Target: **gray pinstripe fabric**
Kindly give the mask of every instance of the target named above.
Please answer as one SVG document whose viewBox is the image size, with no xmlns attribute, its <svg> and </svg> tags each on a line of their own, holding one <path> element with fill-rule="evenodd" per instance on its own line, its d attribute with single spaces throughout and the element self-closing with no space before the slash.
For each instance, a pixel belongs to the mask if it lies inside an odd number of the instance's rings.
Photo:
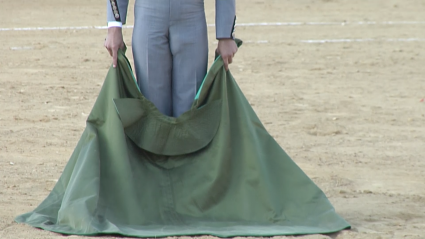
<svg viewBox="0 0 425 239">
<path fill-rule="evenodd" d="M 136 74 L 141 92 L 164 114 L 177 117 L 190 108 L 199 87 L 206 73 L 208 57 L 208 42 L 203 0 L 137 0 L 135 6 L 135 24 L 132 43 Z"/>
<path fill-rule="evenodd" d="M 235 13 L 235 0 L 216 0 L 216 39 L 225 38 L 229 38 L 234 25 Z M 117 2 L 121 17 L 121 21 L 125 24 L 126 23 L 126 19 L 129 0 L 116 0 Z M 110 0 L 106 0 L 107 2 L 107 21 L 116 21 L 113 14 L 111 8 Z M 151 3 L 154 3 L 158 0 L 151 0 Z"/>
<path fill-rule="evenodd" d="M 234 26 L 235 20 L 235 0 L 216 0 L 216 20 L 215 18 L 216 26 L 216 38 L 218 39 L 227 38 L 231 38 L 232 32 Z"/>
<path fill-rule="evenodd" d="M 129 0 L 116 0 L 118 5 L 118 9 L 120 13 L 121 21 L 124 25 L 126 22 L 127 12 Z M 107 2 L 107 21 L 116 21 L 113 14 L 111 5 L 110 0 L 106 0 Z"/>
<path fill-rule="evenodd" d="M 132 44 L 136 75 L 141 92 L 164 114 L 177 117 L 189 109 L 206 73 L 208 57 L 208 46 L 207 31 L 204 8 L 204 0 L 135 0 L 135 19 Z M 217 39 L 230 38 L 234 24 L 235 12 L 235 0 L 216 0 L 216 35 Z M 128 0 L 116 0 L 123 24 L 126 19 Z M 110 1 L 108 0 L 108 21 L 115 21 L 110 6 Z"/>
</svg>

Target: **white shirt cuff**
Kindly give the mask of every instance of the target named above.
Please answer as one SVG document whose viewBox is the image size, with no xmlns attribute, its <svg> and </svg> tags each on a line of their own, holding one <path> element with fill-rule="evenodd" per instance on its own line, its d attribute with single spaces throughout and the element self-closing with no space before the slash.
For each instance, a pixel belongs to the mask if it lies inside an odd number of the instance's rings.
<svg viewBox="0 0 425 239">
<path fill-rule="evenodd" d="M 121 29 L 123 25 L 122 22 L 116 21 L 109 21 L 108 24 L 108 28 L 115 27 L 121 27 Z"/>
</svg>

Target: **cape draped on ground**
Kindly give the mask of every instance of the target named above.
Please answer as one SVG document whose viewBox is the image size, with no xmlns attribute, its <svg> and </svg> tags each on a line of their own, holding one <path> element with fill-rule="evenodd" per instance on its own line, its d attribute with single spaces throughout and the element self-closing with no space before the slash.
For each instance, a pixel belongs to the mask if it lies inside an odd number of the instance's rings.
<svg viewBox="0 0 425 239">
<path fill-rule="evenodd" d="M 220 57 L 215 61 L 205 78 L 191 109 L 178 118 L 164 116 L 140 93 L 128 62 L 123 52 L 119 52 L 117 68 L 110 68 L 97 100 L 88 118 L 86 128 L 59 180 L 49 195 L 34 211 L 18 216 L 15 221 L 54 232 L 80 235 L 117 234 L 140 237 L 159 237 L 183 235 L 200 235 L 207 234 L 221 237 L 244 236 L 263 236 L 330 233 L 349 228 L 349 224 L 337 214 L 324 194 L 290 158 L 267 132 L 237 85 L 230 72 L 225 71 Z"/>
</svg>

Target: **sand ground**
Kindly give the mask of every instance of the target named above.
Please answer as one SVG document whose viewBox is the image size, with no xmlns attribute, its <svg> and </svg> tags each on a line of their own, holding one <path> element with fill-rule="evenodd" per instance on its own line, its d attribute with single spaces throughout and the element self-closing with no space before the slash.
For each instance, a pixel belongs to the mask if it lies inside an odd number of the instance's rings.
<svg viewBox="0 0 425 239">
<path fill-rule="evenodd" d="M 247 42 L 239 51 L 231 68 L 232 73 L 268 130 L 301 168 L 324 190 L 340 215 L 352 224 L 354 229 L 331 235 L 312 235 L 304 238 L 425 238 L 425 102 L 420 102 L 425 96 L 425 0 L 238 0 L 237 13 L 239 23 L 280 22 L 325 22 L 329 24 L 312 24 L 269 26 L 237 26 L 237 36 Z M 20 31 L 2 29 L 0 36 L 0 238 L 63 238 L 61 235 L 13 223 L 14 216 L 31 210 L 45 198 L 59 177 L 85 126 L 85 120 L 96 98 L 110 64 L 110 57 L 102 46 L 106 31 L 97 29 L 39 30 Z M 0 28 L 27 27 L 96 26 L 105 24 L 105 1 L 89 0 L 32 0 L 0 1 Z M 206 0 L 206 10 L 209 24 L 214 22 L 214 0 Z M 214 51 L 214 27 L 209 27 L 210 53 Z M 124 29 L 126 44 L 131 45 L 131 29 Z M 133 14 L 130 8 L 128 24 L 132 24 Z M 326 39 L 333 41 L 306 41 Z"/>
</svg>

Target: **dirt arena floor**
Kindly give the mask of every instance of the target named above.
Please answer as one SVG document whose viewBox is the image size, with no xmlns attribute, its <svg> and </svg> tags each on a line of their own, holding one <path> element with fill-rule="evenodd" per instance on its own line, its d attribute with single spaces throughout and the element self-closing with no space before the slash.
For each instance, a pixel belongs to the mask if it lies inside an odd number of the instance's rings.
<svg viewBox="0 0 425 239">
<path fill-rule="evenodd" d="M 245 41 L 231 66 L 232 73 L 268 130 L 301 168 L 323 189 L 338 212 L 354 227 L 350 230 L 330 235 L 312 235 L 298 238 L 425 238 L 425 101 L 425 0 L 237 0 L 238 23 L 283 23 L 266 26 L 255 24 L 240 25 L 236 29 L 237 36 Z M 105 26 L 105 1 L 93 0 L 33 0 L 0 1 L 0 238 L 64 238 L 60 235 L 13 222 L 15 216 L 33 209 L 46 197 L 60 175 L 85 126 L 85 122 L 99 91 L 111 61 L 103 45 L 106 29 L 87 29 L 35 30 L 34 27 Z M 209 25 L 214 23 L 214 0 L 206 0 L 206 9 Z M 215 46 L 214 27 L 209 27 L 211 60 Z M 124 29 L 125 40 L 130 46 L 132 29 Z M 132 7 L 130 7 L 128 25 L 133 23 Z M 10 29 L 25 27 L 33 29 Z M 128 53 L 131 59 L 131 46 Z"/>
</svg>

